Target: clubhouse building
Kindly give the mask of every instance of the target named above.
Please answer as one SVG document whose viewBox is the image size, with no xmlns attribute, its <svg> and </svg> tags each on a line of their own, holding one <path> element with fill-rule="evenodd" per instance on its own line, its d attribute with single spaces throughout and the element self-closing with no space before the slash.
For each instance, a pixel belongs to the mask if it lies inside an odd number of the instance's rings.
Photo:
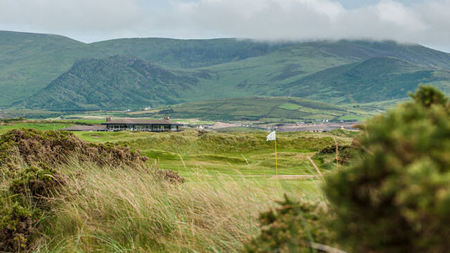
<svg viewBox="0 0 450 253">
<path fill-rule="evenodd" d="M 107 118 L 105 123 L 101 124 L 106 127 L 105 131 L 137 131 L 160 132 L 171 132 L 180 131 L 181 124 L 176 123 L 172 122 L 169 119 L 157 120 L 129 119 L 124 119 L 112 120 L 111 118 Z"/>
</svg>

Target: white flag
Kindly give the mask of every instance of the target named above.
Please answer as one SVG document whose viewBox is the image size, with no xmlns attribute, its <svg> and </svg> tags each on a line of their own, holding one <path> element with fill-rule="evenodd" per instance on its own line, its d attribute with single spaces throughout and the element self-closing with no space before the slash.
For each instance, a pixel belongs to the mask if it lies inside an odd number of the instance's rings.
<svg viewBox="0 0 450 253">
<path fill-rule="evenodd" d="M 266 138 L 267 141 L 275 141 L 276 139 L 276 131 L 272 131 Z"/>
</svg>

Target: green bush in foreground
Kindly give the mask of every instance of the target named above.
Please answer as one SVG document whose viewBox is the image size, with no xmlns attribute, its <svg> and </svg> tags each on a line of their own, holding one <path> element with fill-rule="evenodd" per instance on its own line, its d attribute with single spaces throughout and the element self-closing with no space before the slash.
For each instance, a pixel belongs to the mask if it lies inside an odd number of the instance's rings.
<svg viewBox="0 0 450 253">
<path fill-rule="evenodd" d="M 285 200 L 279 203 L 281 206 L 275 210 L 271 210 L 260 215 L 261 229 L 261 234 L 245 246 L 245 252 L 311 252 L 316 247 L 315 243 L 322 245 L 329 245 L 332 241 L 333 236 L 332 231 L 328 230 L 327 224 L 332 217 L 327 210 L 325 204 L 313 203 L 304 201 L 300 202 L 294 202 L 290 200 L 285 195 Z"/>
<path fill-rule="evenodd" d="M 450 162 L 450 134 L 449 105 L 446 97 L 436 89 L 431 87 L 421 86 L 412 97 L 414 101 L 402 105 L 386 114 L 375 117 L 367 122 L 361 134 L 357 139 L 361 148 L 359 159 L 350 166 L 329 177 L 325 190 L 332 207 L 336 214 L 336 232 L 340 242 L 353 252 L 446 252 L 450 247 Z"/>
<path fill-rule="evenodd" d="M 0 193 L 0 251 L 15 252 L 22 251 L 28 249 L 33 240 L 36 235 L 35 232 L 37 224 L 50 210 L 51 204 L 49 198 L 53 196 L 58 187 L 64 183 L 63 178 L 54 170 L 43 164 L 39 164 L 39 166 L 31 166 L 16 174 L 11 178 L 11 182 L 7 191 Z"/>
</svg>

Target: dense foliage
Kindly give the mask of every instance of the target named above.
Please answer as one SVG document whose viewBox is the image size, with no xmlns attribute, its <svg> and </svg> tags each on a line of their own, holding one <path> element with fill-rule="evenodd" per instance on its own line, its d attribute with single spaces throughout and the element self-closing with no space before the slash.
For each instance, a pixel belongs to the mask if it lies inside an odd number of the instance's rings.
<svg viewBox="0 0 450 253">
<path fill-rule="evenodd" d="M 342 165 L 346 166 L 350 164 L 353 158 L 357 155 L 358 149 L 355 145 L 333 145 L 326 147 L 315 154 L 313 158 L 318 164 L 322 169 L 326 169 L 330 170 L 338 168 Z"/>
<path fill-rule="evenodd" d="M 326 206 L 323 202 L 322 204 L 304 201 L 300 202 L 296 202 L 289 199 L 286 195 L 284 201 L 279 202 L 280 207 L 275 210 L 271 210 L 261 214 L 259 219 L 261 224 L 261 234 L 256 238 L 246 245 L 245 252 L 311 252 L 319 247 L 331 244 L 334 236 L 332 232 L 327 226 L 331 216 L 327 210 Z"/>
<path fill-rule="evenodd" d="M 26 167 L 22 170 L 12 174 L 9 180 L 9 188 L 5 191 L 0 191 L 0 251 L 13 252 L 19 252 L 28 249 L 38 235 L 37 230 L 40 225 L 39 222 L 51 212 L 51 207 L 52 203 L 51 198 L 56 192 L 57 188 L 64 184 L 64 180 L 63 176 L 53 169 L 40 162 L 39 165 Z"/>
<path fill-rule="evenodd" d="M 30 129 L 14 129 L 0 136 L 0 172 L 4 172 L 1 169 L 7 167 L 9 171 L 5 172 L 7 174 L 14 170 L 14 168 L 23 163 L 31 166 L 41 162 L 51 165 L 55 165 L 65 163 L 70 159 L 76 158 L 81 161 L 90 161 L 102 165 L 108 164 L 109 165 L 130 165 L 141 164 L 148 159 L 138 153 L 140 152 L 135 152 L 126 147 L 116 147 L 111 144 L 89 144 L 82 141 L 71 133 L 59 131 L 42 131 Z"/>
<path fill-rule="evenodd" d="M 402 105 L 384 115 L 378 116 L 368 121 L 361 135 L 357 138 L 360 148 L 359 159 L 352 162 L 351 166 L 338 172 L 327 179 L 326 193 L 333 209 L 336 213 L 336 232 L 342 244 L 356 252 L 445 252 L 449 249 L 450 223 L 450 108 L 447 98 L 435 88 L 423 86 L 412 96 L 414 101 Z"/>
<path fill-rule="evenodd" d="M 325 168 L 338 168 L 326 178 L 325 192 L 330 204 L 330 210 L 318 209 L 314 206 L 292 202 L 286 199 L 278 210 L 261 213 L 261 235 L 251 241 L 246 247 L 247 252 L 312 252 L 311 246 L 318 245 L 324 247 L 315 249 L 337 251 L 339 247 L 354 252 L 446 252 L 450 246 L 448 239 L 450 235 L 450 188 L 450 105 L 447 97 L 434 87 L 422 85 L 415 94 L 411 94 L 413 101 L 403 104 L 383 115 L 376 116 L 365 124 L 360 135 L 356 137 L 351 146 L 328 146 L 319 151 L 314 158 Z M 340 163 L 341 167 L 332 167 L 336 163 Z"/>
</svg>

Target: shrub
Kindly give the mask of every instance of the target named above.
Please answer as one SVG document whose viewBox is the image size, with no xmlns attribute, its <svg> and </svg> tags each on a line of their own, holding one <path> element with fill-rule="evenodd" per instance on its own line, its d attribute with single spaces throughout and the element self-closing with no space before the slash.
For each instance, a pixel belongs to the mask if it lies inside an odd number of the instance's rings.
<svg viewBox="0 0 450 253">
<path fill-rule="evenodd" d="M 2 192 L 0 198 L 1 205 L 0 210 L 0 251 L 16 252 L 28 249 L 35 236 L 35 228 L 46 212 L 50 210 L 50 204 L 49 197 L 53 196 L 58 187 L 64 183 L 63 179 L 56 171 L 41 163 L 39 166 L 31 166 L 16 174 L 12 177 L 8 192 Z"/>
<path fill-rule="evenodd" d="M 357 151 L 358 147 L 355 145 L 342 145 L 338 146 L 337 155 L 336 157 L 336 147 L 337 146 L 333 145 L 332 146 L 328 146 L 318 152 L 313 158 L 319 161 L 322 165 L 322 167 L 329 168 L 334 168 L 331 165 L 336 163 L 337 162 L 342 165 L 348 165 L 351 160 L 355 155 Z"/>
<path fill-rule="evenodd" d="M 16 177 L 12 179 L 9 188 L 9 190 L 13 197 L 15 196 L 26 197 L 24 196 L 30 197 L 36 206 L 40 208 L 47 208 L 47 198 L 51 196 L 55 191 L 58 187 L 64 184 L 63 176 L 56 172 L 56 170 L 51 168 L 47 165 L 40 162 L 38 166 L 32 166 L 25 168 L 22 172 L 18 173 Z"/>
<path fill-rule="evenodd" d="M 315 243 L 322 245 L 331 243 L 333 235 L 331 231 L 326 227 L 331 217 L 324 204 L 315 203 L 306 201 L 298 202 L 291 201 L 285 195 L 285 201 L 279 202 L 280 207 L 275 210 L 271 210 L 261 214 L 259 219 L 261 224 L 261 234 L 246 245 L 245 252 L 311 252 L 316 245 Z"/>
<path fill-rule="evenodd" d="M 67 163 L 68 159 L 75 157 L 81 161 L 87 161 L 94 162 L 100 165 L 113 165 L 117 166 L 126 165 L 130 166 L 135 165 L 140 165 L 148 159 L 140 155 L 139 152 L 132 152 L 128 147 L 117 147 L 111 144 L 88 144 L 78 138 L 71 133 L 58 131 L 42 131 L 31 129 L 14 129 L 0 136 L 0 166 L 14 168 L 13 164 L 24 162 L 28 165 L 34 165 L 41 162 L 52 165 Z"/>
<path fill-rule="evenodd" d="M 359 158 L 348 167 L 329 177 L 325 190 L 332 207 L 336 214 L 336 232 L 340 241 L 353 251 L 358 252 L 446 252 L 450 247 L 450 226 L 450 192 L 449 188 L 450 176 L 450 136 L 449 105 L 446 97 L 435 88 L 425 86 L 421 86 L 415 94 L 411 95 L 414 101 L 402 105 L 384 115 L 377 116 L 366 123 L 361 134 L 356 141 L 360 144 Z"/>
<path fill-rule="evenodd" d="M 25 207 L 21 204 L 17 202 L 11 204 L 7 204 L 5 198 L 1 198 L 2 205 L 0 207 L 0 251 L 5 252 L 18 252 L 27 248 L 31 237 L 33 233 L 33 213 L 30 209 Z"/>
<path fill-rule="evenodd" d="M 174 184 L 180 184 L 185 182 L 185 179 L 178 174 L 179 173 L 171 170 L 154 169 L 156 170 L 153 170 L 153 174 L 155 178 L 156 179 L 162 181 L 168 182 Z"/>
</svg>

